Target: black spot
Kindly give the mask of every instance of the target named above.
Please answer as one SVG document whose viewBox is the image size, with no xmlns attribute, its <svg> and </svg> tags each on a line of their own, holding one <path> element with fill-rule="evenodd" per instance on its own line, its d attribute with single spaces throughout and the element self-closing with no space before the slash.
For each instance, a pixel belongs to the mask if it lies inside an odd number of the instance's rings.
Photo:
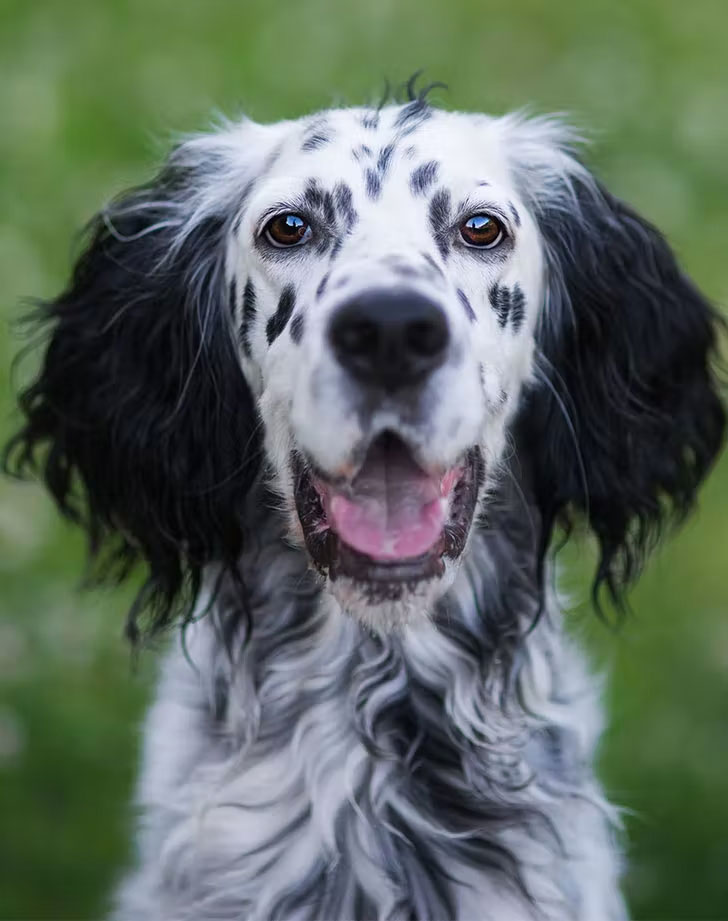
<svg viewBox="0 0 728 921">
<path fill-rule="evenodd" d="M 382 178 L 386 175 L 395 149 L 394 144 L 390 143 L 380 149 L 380 151 L 377 162 L 377 168 Z"/>
<path fill-rule="evenodd" d="M 334 226 L 336 219 L 336 211 L 334 205 L 334 200 L 332 194 L 328 191 L 323 193 L 322 208 L 323 214 L 327 223 Z"/>
<path fill-rule="evenodd" d="M 329 277 L 328 271 L 322 278 L 318 285 L 316 290 L 316 294 L 317 298 L 321 298 L 325 291 L 328 283 Z"/>
<path fill-rule="evenodd" d="M 508 205 L 516 227 L 521 227 L 521 220 L 520 215 L 518 211 L 515 207 L 512 202 L 508 201 Z"/>
<path fill-rule="evenodd" d="M 229 290 L 229 306 L 233 320 L 235 320 L 237 313 L 237 287 L 235 279 L 233 278 L 230 283 Z"/>
<path fill-rule="evenodd" d="M 335 232 L 336 216 L 336 210 L 332 193 L 323 189 L 316 179 L 310 179 L 304 190 L 303 197 L 304 204 L 311 210 L 318 212 L 319 221 L 318 234 L 318 240 L 316 244 L 316 252 L 320 254 L 325 253 Z"/>
<path fill-rule="evenodd" d="M 357 147 L 352 149 L 352 154 L 355 160 L 358 162 L 363 158 L 371 157 L 372 153 L 371 148 L 367 145 L 362 144 Z"/>
<path fill-rule="evenodd" d="M 429 218 L 437 246 L 443 258 L 447 257 L 449 246 L 449 239 L 451 196 L 447 190 L 440 189 L 432 197 L 429 208 Z"/>
<path fill-rule="evenodd" d="M 426 252 L 423 252 L 422 255 L 425 261 L 433 270 L 438 276 L 443 276 L 443 270 L 438 264 L 432 256 L 432 255 Z"/>
<path fill-rule="evenodd" d="M 276 312 L 267 322 L 266 331 L 268 343 L 272 344 L 278 336 L 282 333 L 290 318 L 295 305 L 295 295 L 293 287 L 289 285 L 284 288 L 281 295 Z"/>
<path fill-rule="evenodd" d="M 510 318 L 515 331 L 519 330 L 525 317 L 526 300 L 520 285 L 515 284 L 512 290 L 504 286 L 494 285 L 489 292 L 489 297 L 492 305 L 498 316 L 498 320 L 501 327 L 505 327 Z"/>
<path fill-rule="evenodd" d="M 223 722 L 228 706 L 229 692 L 229 684 L 223 676 L 219 674 L 214 678 L 213 691 L 213 718 L 215 723 L 219 724 Z"/>
<path fill-rule="evenodd" d="M 489 300 L 498 317 L 499 324 L 503 329 L 507 324 L 511 309 L 511 292 L 507 287 L 494 284 L 489 291 Z"/>
<path fill-rule="evenodd" d="M 515 284 L 512 291 L 511 302 L 511 319 L 514 330 L 518 332 L 522 325 L 525 315 L 526 298 L 519 284 Z"/>
<path fill-rule="evenodd" d="M 336 257 L 341 249 L 343 241 L 342 237 L 337 237 L 334 243 L 331 250 L 330 257 L 330 263 Z"/>
<path fill-rule="evenodd" d="M 345 182 L 340 182 L 334 188 L 334 200 L 337 211 L 342 218 L 347 230 L 351 232 L 358 219 L 358 215 L 353 206 L 353 197 L 351 188 Z"/>
<path fill-rule="evenodd" d="M 411 102 L 416 101 L 424 105 L 427 103 L 427 97 L 431 91 L 436 88 L 449 89 L 448 85 L 440 81 L 435 81 L 418 88 L 416 86 L 417 82 L 423 73 L 424 69 L 418 69 L 409 77 L 398 96 L 404 95 L 406 100 Z"/>
<path fill-rule="evenodd" d="M 248 182 L 242 192 L 237 203 L 237 209 L 239 212 L 234 224 L 233 233 L 235 236 L 239 236 L 241 229 L 242 223 L 245 217 L 244 209 L 253 190 L 256 184 L 256 180 L 253 179 Z"/>
<path fill-rule="evenodd" d="M 439 165 L 437 161 L 430 161 L 417 167 L 412 173 L 410 179 L 410 187 L 414 195 L 424 195 L 437 179 L 439 169 Z"/>
<path fill-rule="evenodd" d="M 415 278 L 420 277 L 420 274 L 415 267 L 407 264 L 400 264 L 393 267 L 395 272 L 405 278 Z"/>
<path fill-rule="evenodd" d="M 381 179 L 379 173 L 373 169 L 366 169 L 365 176 L 366 193 L 371 199 L 376 200 L 381 193 Z"/>
<path fill-rule="evenodd" d="M 385 258 L 386 264 L 396 273 L 402 277 L 411 278 L 420 277 L 421 273 L 417 268 L 410 263 L 406 261 L 401 257 L 396 255 L 391 255 Z"/>
<path fill-rule="evenodd" d="M 244 289 L 243 300 L 242 318 L 240 328 L 240 339 L 245 355 L 250 357 L 251 353 L 250 336 L 251 327 L 256 315 L 256 294 L 252 281 L 248 280 Z"/>
<path fill-rule="evenodd" d="M 367 130 L 375 130 L 378 128 L 380 119 L 380 113 L 377 111 L 373 111 L 366 114 L 361 120 L 362 126 Z"/>
<path fill-rule="evenodd" d="M 315 179 L 310 179 L 307 184 L 303 195 L 305 203 L 310 207 L 320 209 L 323 207 L 324 197 L 323 191 L 318 183 Z"/>
<path fill-rule="evenodd" d="M 299 345 L 303 337 L 304 325 L 304 317 L 302 313 L 298 313 L 291 322 L 290 331 L 291 338 L 295 344 Z"/>
<path fill-rule="evenodd" d="M 481 187 L 485 187 L 490 186 L 491 182 L 483 180 L 478 182 L 478 186 Z"/>
<path fill-rule="evenodd" d="M 332 140 L 332 136 L 321 131 L 315 131 L 308 135 L 303 142 L 301 149 L 304 152 L 312 151 L 320 148 L 324 146 Z"/>
<path fill-rule="evenodd" d="M 330 245 L 332 237 L 327 233 L 322 233 L 315 245 L 315 253 L 320 256 L 325 255 Z"/>
<path fill-rule="evenodd" d="M 402 129 L 402 134 L 408 134 L 416 130 L 419 126 L 432 117 L 433 113 L 431 109 L 424 100 L 418 98 L 404 106 L 400 111 L 397 116 L 394 123 L 396 127 Z"/>
<path fill-rule="evenodd" d="M 458 287 L 457 292 L 458 296 L 465 310 L 466 314 L 471 322 L 475 322 L 476 318 L 476 315 L 468 298 L 464 291 Z"/>
</svg>

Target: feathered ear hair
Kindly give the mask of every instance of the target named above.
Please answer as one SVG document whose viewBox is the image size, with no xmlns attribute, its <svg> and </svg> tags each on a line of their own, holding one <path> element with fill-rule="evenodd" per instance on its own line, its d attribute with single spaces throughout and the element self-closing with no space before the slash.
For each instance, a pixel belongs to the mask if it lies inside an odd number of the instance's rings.
<svg viewBox="0 0 728 921">
<path fill-rule="evenodd" d="M 550 158 L 542 159 L 540 196 L 529 186 L 546 256 L 547 296 L 538 339 L 538 384 L 525 403 L 519 424 L 519 440 L 536 460 L 534 489 L 545 521 L 544 550 L 556 521 L 570 525 L 575 512 L 584 516 L 597 539 L 600 553 L 593 591 L 596 602 L 602 585 L 618 605 L 666 523 L 681 520 L 694 504 L 697 489 L 720 450 L 724 435 L 725 416 L 712 366 L 720 317 L 679 267 L 661 233 L 600 186 L 566 150 L 552 150 Z"/>
<path fill-rule="evenodd" d="M 140 557 L 148 565 L 148 578 L 129 616 L 128 634 L 136 640 L 140 613 L 148 612 L 150 630 L 162 628 L 184 604 L 187 612 L 199 589 L 202 569 L 210 560 L 233 566 L 241 548 L 243 501 L 258 471 L 260 451 L 255 407 L 236 352 L 230 285 L 225 276 L 225 255 L 233 224 L 257 169 L 249 135 L 262 127 L 250 124 L 186 142 L 174 152 L 160 175 L 148 186 L 125 195 L 90 224 L 88 246 L 78 260 L 67 290 L 39 310 L 51 337 L 38 378 L 19 396 L 26 423 L 6 448 L 6 467 L 17 475 L 39 470 L 63 514 L 87 528 L 92 576 L 121 581 Z"/>
</svg>

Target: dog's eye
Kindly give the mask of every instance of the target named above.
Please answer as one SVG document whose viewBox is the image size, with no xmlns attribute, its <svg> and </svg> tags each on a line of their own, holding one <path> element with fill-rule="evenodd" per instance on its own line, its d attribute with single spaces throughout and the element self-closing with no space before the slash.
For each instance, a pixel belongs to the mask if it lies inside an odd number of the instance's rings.
<svg viewBox="0 0 728 921">
<path fill-rule="evenodd" d="M 460 232 L 463 239 L 469 246 L 488 249 L 497 246 L 502 240 L 504 236 L 504 229 L 502 223 L 492 216 L 485 214 L 476 214 L 469 218 L 460 225 Z"/>
<path fill-rule="evenodd" d="M 311 235 L 311 227 L 305 219 L 296 213 L 285 213 L 272 218 L 266 225 L 264 229 L 264 235 L 271 244 L 277 247 L 287 247 L 299 245 L 307 241 Z"/>
</svg>

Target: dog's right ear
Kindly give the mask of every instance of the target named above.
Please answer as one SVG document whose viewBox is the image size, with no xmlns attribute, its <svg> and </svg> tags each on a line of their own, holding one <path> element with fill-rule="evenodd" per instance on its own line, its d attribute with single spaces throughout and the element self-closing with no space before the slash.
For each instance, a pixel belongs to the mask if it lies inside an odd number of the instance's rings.
<svg viewBox="0 0 728 921">
<path fill-rule="evenodd" d="M 6 468 L 16 475 L 39 470 L 63 514 L 87 528 L 93 575 L 122 580 L 139 557 L 146 562 L 150 575 L 130 615 L 129 632 L 134 639 L 139 612 L 150 611 L 152 630 L 167 624 L 183 598 L 188 605 L 197 593 L 204 565 L 215 560 L 232 567 L 241 549 L 243 502 L 259 468 L 260 445 L 254 400 L 241 370 L 233 324 L 235 282 L 226 269 L 226 252 L 233 225 L 272 145 L 270 129 L 246 121 L 241 126 L 187 141 L 174 151 L 160 175 L 149 185 L 125 195 L 92 221 L 87 247 L 76 264 L 70 284 L 60 296 L 39 309 L 50 338 L 38 378 L 19 396 L 26 423 L 6 447 Z"/>
</svg>

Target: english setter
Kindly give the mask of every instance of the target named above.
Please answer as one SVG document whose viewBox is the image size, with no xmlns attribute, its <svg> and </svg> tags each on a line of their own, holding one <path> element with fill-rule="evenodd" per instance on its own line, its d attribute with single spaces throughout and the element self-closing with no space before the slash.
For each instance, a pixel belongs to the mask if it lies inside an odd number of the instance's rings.
<svg viewBox="0 0 728 921">
<path fill-rule="evenodd" d="M 594 588 L 619 600 L 663 524 L 686 513 L 723 440 L 724 416 L 711 366 L 717 315 L 685 275 L 659 233 L 598 183 L 575 154 L 573 134 L 556 118 L 447 113 L 414 92 L 404 104 L 346 108 L 264 126 L 245 119 L 181 142 L 151 184 L 124 195 L 96 218 L 67 290 L 43 309 L 52 334 L 39 375 L 21 397 L 27 424 L 10 445 L 9 465 L 18 471 L 37 463 L 63 512 L 86 526 L 98 575 L 121 580 L 142 559 L 149 574 L 127 621 L 131 639 L 183 617 L 146 724 L 139 802 L 138 865 L 117 891 L 114 916 L 125 921 L 279 919 L 536 919 L 604 921 L 624 918 L 615 812 L 604 799 L 590 766 L 600 726 L 599 690 L 565 631 L 554 592 L 548 551 L 554 526 L 585 520 L 599 548 Z"/>
</svg>

